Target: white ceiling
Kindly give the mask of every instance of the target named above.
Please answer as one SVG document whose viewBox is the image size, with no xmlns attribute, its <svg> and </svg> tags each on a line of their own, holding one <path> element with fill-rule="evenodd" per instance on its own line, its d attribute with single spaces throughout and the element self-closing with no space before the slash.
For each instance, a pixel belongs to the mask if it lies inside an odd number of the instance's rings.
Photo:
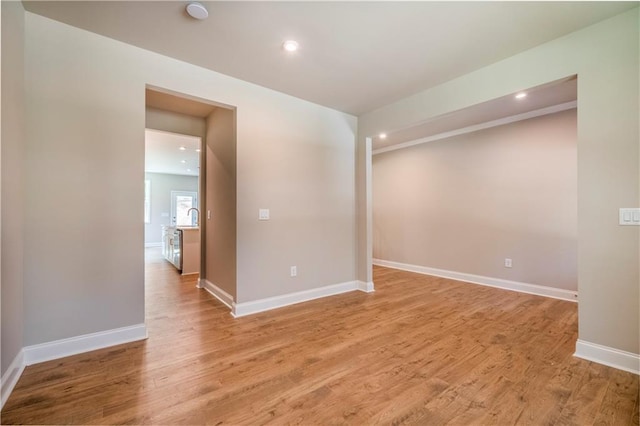
<svg viewBox="0 0 640 426">
<path fill-rule="evenodd" d="M 449 80 L 638 6 L 637 2 L 304 2 L 252 2 L 236 1 L 204 2 L 210 15 L 206 21 L 197 21 L 185 15 L 185 1 L 94 1 L 44 2 L 23 1 L 27 10 L 85 29 L 336 109 L 358 115 Z M 300 50 L 294 54 L 283 52 L 281 45 L 285 39 L 296 39 L 300 44 Z"/>
<path fill-rule="evenodd" d="M 145 129 L 145 172 L 162 173 L 181 175 L 199 176 L 199 165 L 200 153 L 195 151 L 201 147 L 201 139 L 197 137 L 149 129 Z M 182 151 L 180 147 L 186 148 Z"/>
</svg>

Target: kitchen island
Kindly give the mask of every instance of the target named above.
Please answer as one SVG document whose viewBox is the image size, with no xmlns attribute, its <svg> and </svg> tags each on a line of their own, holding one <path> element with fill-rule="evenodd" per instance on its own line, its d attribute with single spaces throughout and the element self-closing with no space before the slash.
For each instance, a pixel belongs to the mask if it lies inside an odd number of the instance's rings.
<svg viewBox="0 0 640 426">
<path fill-rule="evenodd" d="M 199 274 L 200 264 L 200 231 L 199 227 L 189 226 L 173 226 L 165 225 L 162 228 L 163 247 L 163 256 L 179 270 L 182 275 Z"/>
</svg>

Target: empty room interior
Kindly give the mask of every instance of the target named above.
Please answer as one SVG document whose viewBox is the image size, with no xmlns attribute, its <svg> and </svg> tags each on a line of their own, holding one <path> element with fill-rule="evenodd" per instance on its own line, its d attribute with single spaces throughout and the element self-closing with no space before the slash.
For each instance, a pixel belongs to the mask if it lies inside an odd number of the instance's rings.
<svg viewBox="0 0 640 426">
<path fill-rule="evenodd" d="M 640 9 L 637 2 L 461 2 L 1 1 L 0 271 L 2 424 L 587 424 L 640 425 Z"/>
</svg>

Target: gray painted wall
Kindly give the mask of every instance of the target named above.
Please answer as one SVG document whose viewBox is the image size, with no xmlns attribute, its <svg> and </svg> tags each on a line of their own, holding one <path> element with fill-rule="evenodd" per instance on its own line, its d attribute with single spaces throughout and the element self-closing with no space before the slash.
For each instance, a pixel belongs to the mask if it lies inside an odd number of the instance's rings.
<svg viewBox="0 0 640 426">
<path fill-rule="evenodd" d="M 25 181 L 24 170 L 25 143 L 24 84 L 24 12 L 21 2 L 11 2 L 1 1 L 2 32 L 1 119 L 2 123 L 1 146 L 1 263 L 1 374 L 5 374 L 9 366 L 23 347 L 23 310 L 24 208 Z"/>
<path fill-rule="evenodd" d="M 579 338 L 584 341 L 638 354 L 640 350 L 640 266 L 640 228 L 618 225 L 618 208 L 640 206 L 639 85 L 639 8 L 630 11 L 506 59 L 428 90 L 421 92 L 359 117 L 359 144 L 364 144 L 365 137 L 423 122 L 430 118 L 573 75 L 578 75 L 578 236 Z M 359 251 L 372 251 L 372 239 L 360 240 Z M 367 200 L 359 200 L 359 211 L 365 211 Z M 370 229 L 372 224 L 368 222 L 359 226 Z M 359 271 L 368 270 L 367 265 L 359 265 Z"/>
<path fill-rule="evenodd" d="M 373 203 L 374 257 L 373 258 L 577 291 L 577 132 L 576 113 L 574 109 L 381 154 L 373 156 Z M 512 258 L 513 268 L 504 268 L 504 258 Z"/>
<path fill-rule="evenodd" d="M 156 173 L 145 173 L 145 179 L 151 180 L 151 222 L 145 225 L 145 243 L 162 243 L 162 225 L 171 225 L 171 191 L 188 191 L 199 192 L 198 185 L 199 181 L 198 177 Z M 163 217 L 163 213 L 169 214 Z"/>
<path fill-rule="evenodd" d="M 144 319 L 144 229 L 142 218 L 145 111 L 144 89 L 148 85 L 237 107 L 237 254 L 237 298 L 241 302 L 350 281 L 355 279 L 355 205 L 354 152 L 356 117 L 330 109 L 41 17 L 27 12 L 26 17 L 27 159 L 26 220 L 30 225 L 25 233 L 25 344 L 29 345 L 142 323 Z M 271 221 L 258 222 L 258 208 L 271 208 Z M 289 265 L 297 265 L 300 271 L 295 279 L 289 277 Z"/>
</svg>

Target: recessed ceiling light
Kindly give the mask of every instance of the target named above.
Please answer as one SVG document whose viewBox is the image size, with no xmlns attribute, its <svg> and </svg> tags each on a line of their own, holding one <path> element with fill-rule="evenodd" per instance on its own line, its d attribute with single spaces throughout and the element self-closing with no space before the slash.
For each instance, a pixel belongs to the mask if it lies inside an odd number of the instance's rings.
<svg viewBox="0 0 640 426">
<path fill-rule="evenodd" d="M 187 169 L 188 172 L 191 172 L 191 169 Z"/>
<path fill-rule="evenodd" d="M 196 2 L 192 2 L 186 6 L 186 10 L 189 15 L 194 18 L 200 20 L 206 19 L 208 16 L 208 12 L 206 8 L 200 3 Z"/>
<path fill-rule="evenodd" d="M 183 164 L 186 164 L 186 160 L 181 160 L 182 165 Z"/>
<path fill-rule="evenodd" d="M 201 152 L 201 149 L 197 148 L 199 149 L 194 150 L 197 152 Z"/>
<path fill-rule="evenodd" d="M 292 40 L 288 40 L 283 43 L 283 49 L 289 52 L 294 52 L 298 50 L 299 46 L 299 45 L 296 41 Z"/>
<path fill-rule="evenodd" d="M 183 151 L 187 149 L 183 146 L 181 146 L 180 145 L 179 150 Z"/>
<path fill-rule="evenodd" d="M 517 99 L 522 99 L 526 97 L 527 97 L 527 93 L 523 92 L 516 94 L 515 97 Z"/>
<path fill-rule="evenodd" d="M 387 138 L 387 134 L 385 133 L 380 133 L 379 136 L 380 139 L 385 139 Z"/>
</svg>

